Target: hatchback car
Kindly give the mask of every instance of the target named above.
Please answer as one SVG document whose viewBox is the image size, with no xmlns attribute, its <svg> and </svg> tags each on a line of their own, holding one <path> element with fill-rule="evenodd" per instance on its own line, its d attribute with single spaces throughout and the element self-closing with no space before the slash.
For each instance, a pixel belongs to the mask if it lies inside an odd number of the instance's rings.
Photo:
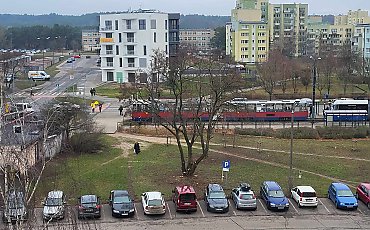
<svg viewBox="0 0 370 230">
<path fill-rule="evenodd" d="M 255 195 L 251 187 L 248 183 L 241 183 L 240 185 L 232 190 L 231 195 L 233 201 L 235 205 L 236 209 L 249 209 L 256 210 L 257 208 L 257 200 Z"/>
<path fill-rule="evenodd" d="M 338 182 L 332 182 L 328 189 L 328 198 L 335 204 L 336 208 L 341 209 L 357 209 L 358 205 L 357 199 L 356 198 L 348 186 L 342 183 Z"/>
<path fill-rule="evenodd" d="M 368 183 L 363 183 L 359 184 L 356 190 L 356 196 L 358 200 L 360 200 L 366 204 L 369 209 L 370 209 L 370 183 L 366 182 Z"/>
<path fill-rule="evenodd" d="M 13 190 L 10 190 L 7 194 L 5 198 L 6 198 L 6 202 L 7 204 L 4 209 L 2 218 L 4 223 L 13 223 L 21 221 L 27 220 L 28 216 L 27 210 L 25 206 L 24 196 L 22 192 Z"/>
<path fill-rule="evenodd" d="M 95 218 L 100 218 L 101 216 L 101 206 L 100 199 L 98 196 L 94 195 L 84 195 L 78 198 L 78 217 L 79 219 L 88 217 Z"/>
<path fill-rule="evenodd" d="M 221 185 L 217 184 L 209 184 L 206 188 L 205 190 L 204 199 L 206 203 L 207 209 L 207 211 L 212 212 L 219 212 L 224 213 L 229 211 L 229 204 L 227 198 Z"/>
<path fill-rule="evenodd" d="M 184 185 L 182 186 L 178 186 L 173 189 L 173 194 L 172 199 L 175 205 L 176 209 L 176 211 L 197 211 L 197 200 L 195 191 L 193 187 L 188 185 Z"/>
<path fill-rule="evenodd" d="M 111 207 L 113 217 L 124 216 L 133 216 L 135 212 L 134 202 L 131 198 L 127 190 L 113 190 L 110 192 L 109 203 Z"/>
<path fill-rule="evenodd" d="M 147 192 L 143 193 L 141 197 L 142 199 L 142 203 L 145 215 L 158 214 L 165 214 L 166 210 L 165 202 L 163 197 L 161 193 L 159 192 L 153 191 L 155 192 Z"/>
<path fill-rule="evenodd" d="M 267 181 L 263 182 L 260 189 L 260 193 L 261 197 L 266 203 L 268 209 L 283 210 L 288 210 L 289 208 L 289 202 L 285 195 L 284 194 L 280 186 L 277 182 L 273 181 Z"/>
<path fill-rule="evenodd" d="M 64 194 L 63 191 L 50 191 L 47 196 L 43 202 L 44 207 L 43 208 L 43 217 L 45 220 L 56 219 L 64 219 L 65 215 L 65 209 L 66 199 Z"/>
<path fill-rule="evenodd" d="M 317 207 L 318 203 L 316 192 L 311 186 L 296 186 L 298 187 L 294 187 L 291 191 L 291 197 L 297 202 L 298 206 L 299 207 L 308 206 L 313 207 Z"/>
</svg>

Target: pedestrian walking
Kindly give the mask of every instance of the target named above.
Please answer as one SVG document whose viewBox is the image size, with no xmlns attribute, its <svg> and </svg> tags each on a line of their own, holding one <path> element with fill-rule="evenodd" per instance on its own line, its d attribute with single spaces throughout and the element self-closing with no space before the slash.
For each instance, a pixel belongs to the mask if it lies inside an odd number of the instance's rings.
<svg viewBox="0 0 370 230">
<path fill-rule="evenodd" d="M 32 88 L 31 88 L 30 92 L 30 96 L 34 96 Z"/>
<path fill-rule="evenodd" d="M 102 110 L 102 105 L 104 104 L 100 103 L 99 106 L 99 110 L 100 114 Z"/>
<path fill-rule="evenodd" d="M 140 146 L 138 142 L 135 142 L 134 147 L 134 153 L 138 155 L 140 152 Z"/>
<path fill-rule="evenodd" d="M 96 96 L 96 89 L 94 88 L 92 88 L 93 96 Z"/>
<path fill-rule="evenodd" d="M 90 90 L 91 98 L 93 95 L 93 88 L 91 88 Z"/>
<path fill-rule="evenodd" d="M 93 103 L 91 103 L 92 113 L 96 112 L 95 111 L 96 105 L 93 101 Z"/>
<path fill-rule="evenodd" d="M 124 109 L 122 105 L 120 105 L 120 107 L 118 109 L 120 113 L 121 117 L 123 114 L 123 109 Z"/>
</svg>

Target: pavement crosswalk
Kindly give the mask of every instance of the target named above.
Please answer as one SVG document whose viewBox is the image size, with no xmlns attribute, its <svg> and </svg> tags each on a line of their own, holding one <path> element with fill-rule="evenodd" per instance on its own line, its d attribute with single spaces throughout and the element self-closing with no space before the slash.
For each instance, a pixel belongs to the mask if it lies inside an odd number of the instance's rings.
<svg viewBox="0 0 370 230">
<path fill-rule="evenodd" d="M 57 92 L 53 91 L 53 92 L 48 91 L 44 91 L 42 92 L 37 92 L 33 93 L 33 97 L 49 97 L 64 96 L 68 94 L 69 93 L 63 92 Z M 21 92 L 18 92 L 14 94 L 14 97 L 28 97 L 30 96 L 30 92 L 26 92 L 25 91 Z"/>
</svg>

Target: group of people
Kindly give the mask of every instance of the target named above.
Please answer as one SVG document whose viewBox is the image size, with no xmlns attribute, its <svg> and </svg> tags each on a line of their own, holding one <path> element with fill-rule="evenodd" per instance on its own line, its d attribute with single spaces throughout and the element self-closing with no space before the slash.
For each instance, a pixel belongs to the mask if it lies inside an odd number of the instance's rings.
<svg viewBox="0 0 370 230">
<path fill-rule="evenodd" d="M 95 88 L 91 88 L 90 91 L 91 96 L 95 96 L 96 94 L 96 89 Z"/>
<path fill-rule="evenodd" d="M 93 102 L 92 104 L 91 102 L 92 113 L 95 113 L 95 109 L 97 105 L 100 113 L 103 111 L 102 110 L 103 103 L 101 103 L 97 104 Z"/>
</svg>

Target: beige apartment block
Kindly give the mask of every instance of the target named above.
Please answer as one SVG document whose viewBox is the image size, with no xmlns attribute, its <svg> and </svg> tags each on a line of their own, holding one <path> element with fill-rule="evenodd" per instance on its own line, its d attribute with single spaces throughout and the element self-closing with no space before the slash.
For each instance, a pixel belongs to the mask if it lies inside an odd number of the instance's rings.
<svg viewBox="0 0 370 230">
<path fill-rule="evenodd" d="M 82 33 L 82 50 L 85 51 L 96 51 L 100 49 L 100 35 L 99 31 L 95 30 L 83 30 Z"/>
<path fill-rule="evenodd" d="M 180 29 L 180 34 L 179 39 L 180 37 L 180 43 L 183 44 L 187 45 L 192 46 L 195 50 L 205 52 L 205 53 L 211 50 L 212 50 L 211 40 L 214 36 L 215 32 L 211 29 Z"/>
<path fill-rule="evenodd" d="M 361 24 L 370 23 L 370 18 L 368 14 L 368 12 L 369 11 L 361 10 L 360 9 L 355 11 L 349 10 L 347 14 L 348 15 L 341 15 L 335 16 L 334 26 L 335 25 L 354 25 Z"/>
</svg>

